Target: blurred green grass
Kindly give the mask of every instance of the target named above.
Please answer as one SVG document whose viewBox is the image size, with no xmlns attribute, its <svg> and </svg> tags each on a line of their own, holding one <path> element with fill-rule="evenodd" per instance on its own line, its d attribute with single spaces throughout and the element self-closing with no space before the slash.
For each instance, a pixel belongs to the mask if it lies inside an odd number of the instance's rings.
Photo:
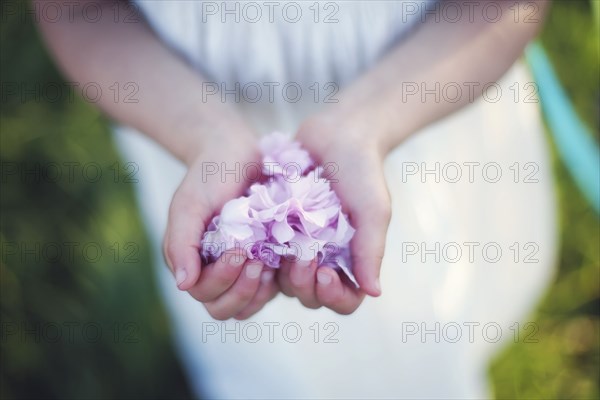
<svg viewBox="0 0 600 400">
<path fill-rule="evenodd" d="M 32 169 L 36 164 L 76 162 L 82 165 L 99 164 L 104 177 L 97 182 L 88 182 L 76 172 L 73 182 L 62 179 L 55 183 L 29 176 L 2 182 L 0 236 L 2 243 L 0 309 L 3 333 L 0 343 L 0 398 L 190 398 L 190 393 L 174 354 L 168 318 L 158 297 L 151 269 L 151 253 L 133 197 L 133 183 L 123 182 L 124 166 L 115 150 L 109 131 L 109 122 L 96 110 L 75 96 L 74 100 L 21 102 L 13 96 L 2 100 L 0 114 L 0 160 L 4 166 L 14 162 Z M 578 191 L 561 162 L 555 155 L 556 185 L 560 209 L 560 264 L 557 278 L 531 319 L 539 325 L 539 343 L 515 343 L 500 353 L 489 370 L 497 398 L 599 398 L 600 227 L 597 217 Z M 600 117 L 599 42 L 589 0 L 554 2 L 541 38 L 568 93 L 585 122 L 598 134 Z M 3 15 L 0 33 L 0 72 L 2 82 L 26 82 L 44 84 L 63 81 L 49 58 L 32 23 L 22 23 L 13 16 Z M 69 243 L 97 243 L 104 253 L 96 262 L 88 260 L 81 251 L 75 251 L 72 260 L 64 255 L 58 260 L 46 257 L 39 261 L 30 256 L 9 255 L 6 245 L 31 246 L 35 243 Z M 74 341 L 35 340 L 35 335 L 9 336 L 6 330 L 9 322 L 27 323 L 19 330 L 76 323 Z M 86 323 L 101 327 L 102 335 L 96 344 L 82 337 L 82 326 Z M 115 162 L 121 174 L 116 183 L 113 175 Z M 115 254 L 115 242 L 121 252 Z"/>
<path fill-rule="evenodd" d="M 36 164 L 58 163 L 66 174 L 65 162 L 75 163 L 73 179 L 65 176 L 55 182 L 31 174 L 23 178 L 11 176 L 2 182 L 0 236 L 2 244 L 0 308 L 2 320 L 0 398 L 190 398 L 190 393 L 172 347 L 170 325 L 154 284 L 149 245 L 134 200 L 132 184 L 123 182 L 126 171 L 112 142 L 108 121 L 95 109 L 75 95 L 72 101 L 65 95 L 55 102 L 29 100 L 23 104 L 17 96 L 3 98 L 0 114 L 0 160 L 4 168 L 15 163 L 21 168 L 34 169 Z M 14 16 L 1 15 L 0 61 L 2 82 L 28 82 L 31 88 L 36 83 L 44 87 L 63 80 L 50 59 L 32 22 L 22 23 Z M 9 245 L 33 249 L 36 243 L 49 250 L 39 261 L 32 255 L 11 255 Z M 99 164 L 102 178 L 95 183 L 85 178 L 82 167 Z M 64 249 L 61 256 L 55 256 L 51 243 L 57 243 Z M 20 332 L 35 331 L 42 337 L 33 334 L 9 335 L 11 328 Z M 72 258 L 66 251 L 68 243 L 77 243 Z M 61 339 L 52 344 L 56 326 L 60 327 Z M 103 252 L 99 257 L 93 252 L 97 247 Z M 115 162 L 120 174 L 115 180 Z M 82 250 L 89 244 L 89 253 Z"/>
<path fill-rule="evenodd" d="M 555 282 L 550 288 L 534 314 L 529 319 L 539 324 L 538 343 L 515 343 L 504 350 L 492 364 L 490 373 L 497 399 L 600 399 L 599 383 L 600 367 L 600 226 L 598 217 L 586 202 L 553 149 L 556 188 L 559 205 L 560 235 L 559 268 Z M 597 140 L 600 136 L 600 40 L 597 22 L 598 3 L 594 8 L 592 2 L 599 0 L 579 0 L 575 1 L 554 1 L 539 39 L 547 51 L 561 81 L 581 118 L 592 128 Z"/>
</svg>

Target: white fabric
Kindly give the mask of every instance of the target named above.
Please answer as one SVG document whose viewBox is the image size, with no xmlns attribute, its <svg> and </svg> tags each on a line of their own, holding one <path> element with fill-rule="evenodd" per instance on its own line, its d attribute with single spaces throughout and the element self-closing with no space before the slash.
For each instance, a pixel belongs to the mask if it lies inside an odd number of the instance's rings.
<svg viewBox="0 0 600 400">
<path fill-rule="evenodd" d="M 196 394 L 211 398 L 482 398 L 490 396 L 485 367 L 501 343 L 512 341 L 514 322 L 523 322 L 552 277 L 556 238 L 555 208 L 550 164 L 537 104 L 517 102 L 508 88 L 516 82 L 521 87 L 531 80 L 524 67 L 517 63 L 498 84 L 506 91 L 496 103 L 482 99 L 417 134 L 390 154 L 384 167 L 394 207 L 382 272 L 383 295 L 377 299 L 368 298 L 355 314 L 342 317 L 326 309 L 307 310 L 295 300 L 280 295 L 248 322 L 214 322 L 201 304 L 177 290 L 173 278 L 163 265 L 160 242 L 166 225 L 169 202 L 185 171 L 181 164 L 144 135 L 122 127 L 117 129 L 117 141 L 126 157 L 139 165 L 138 199 L 154 245 L 159 282 L 175 326 L 177 346 Z M 306 88 L 313 82 L 350 82 L 420 21 L 421 15 L 407 15 L 405 2 L 340 2 L 337 24 L 314 24 L 308 2 L 300 2 L 308 18 L 294 24 L 283 21 L 251 23 L 204 15 L 202 1 L 138 1 L 155 32 L 194 66 L 215 81 L 229 84 L 255 82 L 299 82 Z M 272 130 L 294 131 L 304 117 L 321 104 L 303 100 L 295 104 L 277 99 L 238 106 L 265 134 Z M 419 255 L 407 256 L 407 242 L 434 246 L 457 242 L 464 251 L 459 262 L 447 262 L 455 253 L 447 253 L 438 263 L 431 254 L 422 263 Z M 440 162 L 440 184 L 433 176 L 405 175 L 409 168 L 423 164 L 430 169 Z M 504 253 L 498 263 L 485 262 L 481 248 L 487 243 L 497 243 Z M 499 164 L 503 175 L 498 183 L 488 183 L 482 176 L 483 165 Z M 536 184 L 522 182 L 532 167 L 523 168 L 528 161 L 538 167 Z M 450 183 L 456 172 L 446 165 L 454 161 L 463 169 L 461 182 Z M 522 262 L 534 247 L 522 248 L 529 241 L 538 246 L 534 264 Z M 470 263 L 466 242 L 480 242 Z M 479 162 L 470 184 L 466 162 Z M 520 243 L 519 263 L 513 261 L 512 243 Z M 439 340 L 432 332 L 421 339 L 422 327 L 433 331 L 439 322 Z M 519 184 L 514 182 L 514 172 L 508 167 L 520 162 Z M 326 343 L 325 336 L 335 330 L 336 343 Z M 238 328 L 239 344 L 232 333 L 220 338 L 226 328 L 233 332 Z M 269 324 L 275 322 L 273 343 L 269 343 Z M 469 323 L 475 323 L 473 341 L 469 340 Z M 492 343 L 497 335 L 495 323 L 503 329 L 498 342 Z M 263 336 L 252 344 L 258 325 Z M 486 178 L 494 179 L 494 169 L 488 167 Z M 451 344 L 459 326 L 462 338 Z M 298 326 L 302 337 L 292 344 Z M 417 326 L 420 334 L 409 334 Z M 493 247 L 486 255 L 494 257 Z M 315 329 L 320 333 L 315 344 Z"/>
</svg>

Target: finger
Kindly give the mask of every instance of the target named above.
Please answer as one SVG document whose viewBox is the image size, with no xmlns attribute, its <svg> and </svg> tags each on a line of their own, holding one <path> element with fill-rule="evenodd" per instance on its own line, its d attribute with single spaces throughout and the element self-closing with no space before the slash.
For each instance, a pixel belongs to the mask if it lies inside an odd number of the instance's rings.
<svg viewBox="0 0 600 400">
<path fill-rule="evenodd" d="M 289 297 L 294 297 L 294 294 L 290 280 L 291 261 L 284 259 L 282 259 L 281 263 L 276 275 L 278 284 L 280 289 L 282 293 Z"/>
<path fill-rule="evenodd" d="M 246 319 L 257 313 L 259 311 L 271 300 L 276 296 L 279 292 L 275 279 L 275 271 L 270 268 L 266 268 L 262 273 L 260 279 L 261 281 L 258 289 L 254 297 L 246 307 L 240 312 L 233 317 L 236 319 L 241 320 Z"/>
<path fill-rule="evenodd" d="M 246 260 L 241 251 L 233 249 L 225 252 L 212 264 L 204 268 L 198 282 L 187 291 L 196 299 L 202 302 L 208 302 L 214 300 L 221 295 L 228 289 L 233 286 L 242 271 L 242 266 Z"/>
<path fill-rule="evenodd" d="M 364 299 L 365 294 L 362 292 L 350 287 L 342 282 L 337 272 L 331 268 L 327 267 L 322 267 L 317 269 L 317 278 L 316 293 L 318 301 L 325 306 L 340 314 L 349 314 L 355 311 Z"/>
<path fill-rule="evenodd" d="M 218 320 L 224 320 L 232 317 L 240 312 L 248 305 L 255 295 L 259 286 L 261 273 L 264 264 L 257 260 L 248 260 L 245 264 L 242 272 L 234 284 L 223 294 L 213 301 L 206 303 L 205 306 L 212 317 Z"/>
<path fill-rule="evenodd" d="M 345 172 L 334 185 L 335 190 L 349 214 L 351 224 L 356 230 L 350 245 L 354 273 L 361 289 L 371 296 L 378 296 L 382 293 L 379 279 L 381 264 L 384 253 L 387 230 L 391 216 L 391 212 L 389 195 L 382 171 L 367 170 L 363 167 L 349 166 Z M 359 181 L 361 190 L 356 192 L 357 178 Z M 351 180 L 350 176 L 355 176 Z"/>
<path fill-rule="evenodd" d="M 368 294 L 372 296 L 378 296 L 381 294 L 380 271 L 385 249 L 385 243 L 389 219 L 388 214 L 383 208 L 374 215 L 364 215 L 365 210 L 358 211 L 352 214 L 355 216 L 352 220 L 355 226 L 356 232 L 350 244 L 350 247 L 353 269 L 356 279 L 362 289 Z"/>
<path fill-rule="evenodd" d="M 289 271 L 289 280 L 294 296 L 296 296 L 305 307 L 315 309 L 321 307 L 321 305 L 317 299 L 315 290 L 316 280 L 315 274 L 317 269 L 316 261 L 299 260 L 291 264 Z"/>
<path fill-rule="evenodd" d="M 176 194 L 170 208 L 168 227 L 165 235 L 163 252 L 164 252 L 166 262 L 173 273 L 175 277 L 177 285 L 181 290 L 186 290 L 190 288 L 197 282 L 200 275 L 201 268 L 200 249 L 200 240 L 205 228 L 205 221 L 207 217 L 207 210 L 197 205 L 191 206 L 184 204 L 178 199 Z"/>
</svg>

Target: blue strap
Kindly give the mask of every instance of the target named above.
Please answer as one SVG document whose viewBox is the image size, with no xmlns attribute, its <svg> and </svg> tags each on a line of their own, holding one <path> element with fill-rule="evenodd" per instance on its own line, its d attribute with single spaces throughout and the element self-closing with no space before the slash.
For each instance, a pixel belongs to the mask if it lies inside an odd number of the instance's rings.
<svg viewBox="0 0 600 400">
<path fill-rule="evenodd" d="M 526 48 L 525 55 L 537 84 L 543 111 L 560 156 L 582 192 L 594 208 L 596 212 L 600 214 L 600 151 L 594 139 L 591 131 L 581 120 L 576 113 L 567 95 L 562 87 L 542 46 L 537 42 L 533 42 Z"/>
</svg>

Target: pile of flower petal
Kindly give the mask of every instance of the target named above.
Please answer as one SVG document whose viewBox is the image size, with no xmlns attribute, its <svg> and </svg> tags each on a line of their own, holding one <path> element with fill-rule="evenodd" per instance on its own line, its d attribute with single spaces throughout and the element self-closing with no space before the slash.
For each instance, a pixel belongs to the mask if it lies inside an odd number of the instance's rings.
<svg viewBox="0 0 600 400">
<path fill-rule="evenodd" d="M 323 177 L 323 169 L 315 164 L 306 150 L 302 149 L 299 143 L 280 133 L 274 133 L 261 139 L 260 147 L 263 154 L 262 179 L 249 188 L 247 195 L 231 200 L 224 205 L 219 216 L 214 217 L 203 237 L 201 256 L 206 263 L 212 263 L 226 250 L 237 248 L 243 249 L 249 259 L 258 259 L 271 268 L 278 268 L 284 257 L 309 261 L 316 259 L 318 266 L 327 266 L 342 270 L 353 283 L 358 286 L 351 269 L 349 243 L 355 231 L 342 211 L 340 202 L 327 179 Z"/>
</svg>

